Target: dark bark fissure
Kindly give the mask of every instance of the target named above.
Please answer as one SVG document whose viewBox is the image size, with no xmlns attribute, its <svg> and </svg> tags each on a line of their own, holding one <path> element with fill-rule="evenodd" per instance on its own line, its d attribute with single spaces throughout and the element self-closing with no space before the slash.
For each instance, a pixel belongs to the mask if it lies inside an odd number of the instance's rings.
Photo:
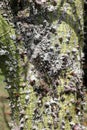
<svg viewBox="0 0 87 130">
<path fill-rule="evenodd" d="M 84 5 L 84 46 L 83 50 L 84 54 L 84 62 L 83 60 L 84 64 L 83 68 L 84 72 L 84 78 L 83 76 L 84 80 L 84 84 L 86 87 L 87 89 L 87 1 L 85 0 Z"/>
</svg>

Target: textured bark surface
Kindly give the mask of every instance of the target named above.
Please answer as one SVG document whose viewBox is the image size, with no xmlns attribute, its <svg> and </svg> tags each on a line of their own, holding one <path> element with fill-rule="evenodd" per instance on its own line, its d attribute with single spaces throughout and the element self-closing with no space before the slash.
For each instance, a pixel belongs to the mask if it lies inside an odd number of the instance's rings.
<svg viewBox="0 0 87 130">
<path fill-rule="evenodd" d="M 82 60 L 84 56 L 82 52 L 83 44 L 83 1 L 64 0 L 59 1 L 31 1 L 28 8 L 22 11 L 18 11 L 18 6 L 12 9 L 13 13 L 13 18 L 15 25 L 16 31 L 16 35 L 12 29 L 12 34 L 3 28 L 1 34 L 1 40 L 0 48 L 5 51 L 0 51 L 0 59 L 1 63 L 0 66 L 5 76 L 7 85 L 6 89 L 8 90 L 10 100 L 10 104 L 12 112 L 12 121 L 9 125 L 15 130 L 75 130 L 87 130 L 84 123 L 84 111 L 86 112 L 86 100 L 84 95 L 85 93 L 85 88 L 83 85 L 83 79 Z M 4 21 L 2 17 L 0 18 L 2 25 Z M 5 22 L 6 27 L 9 25 Z M 15 13 L 15 9 L 17 9 Z"/>
</svg>

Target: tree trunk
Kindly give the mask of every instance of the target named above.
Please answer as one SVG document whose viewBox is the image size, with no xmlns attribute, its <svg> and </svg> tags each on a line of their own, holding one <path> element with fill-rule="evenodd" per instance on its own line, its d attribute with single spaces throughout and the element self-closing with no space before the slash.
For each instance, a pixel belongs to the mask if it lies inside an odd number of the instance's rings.
<svg viewBox="0 0 87 130">
<path fill-rule="evenodd" d="M 40 1 L 30 1 L 30 8 L 29 17 L 22 17 L 16 21 L 16 28 L 20 33 L 20 37 L 18 33 L 16 39 L 15 51 L 14 49 L 11 56 L 10 54 L 12 65 L 16 61 L 16 67 L 11 65 L 9 57 L 7 60 L 10 64 L 10 67 L 6 63 L 7 70 L 3 68 L 1 64 L 2 71 L 3 71 L 7 81 L 8 77 L 10 82 L 6 81 L 9 86 L 7 88 L 9 93 L 12 112 L 12 121 L 11 125 L 13 124 L 12 128 L 15 130 L 17 129 L 24 130 L 66 130 L 87 130 L 83 123 L 84 119 L 85 100 L 84 102 L 85 87 L 83 85 L 83 76 L 82 63 L 83 55 L 82 51 L 83 45 L 83 1 L 76 0 L 75 2 L 71 0 L 63 1 L 55 1 L 48 2 L 44 1 Z M 9 71 L 9 67 L 12 68 L 12 72 Z M 21 22 L 20 27 L 18 22 Z M 2 61 L 4 66 L 6 64 Z M 14 73 L 12 78 L 11 74 Z M 16 53 L 14 57 L 14 52 Z M 10 52 L 10 48 L 8 51 Z M 6 75 L 9 73 L 10 75 Z"/>
</svg>

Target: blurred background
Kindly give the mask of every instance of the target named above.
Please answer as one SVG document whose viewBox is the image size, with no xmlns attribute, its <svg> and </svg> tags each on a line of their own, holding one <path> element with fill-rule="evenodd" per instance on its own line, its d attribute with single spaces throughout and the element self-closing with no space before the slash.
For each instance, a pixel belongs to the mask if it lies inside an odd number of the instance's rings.
<svg viewBox="0 0 87 130">
<path fill-rule="evenodd" d="M 9 127 L 8 123 L 10 120 L 10 112 L 11 114 L 9 106 L 8 94 L 6 90 L 5 89 L 5 83 L 2 81 L 4 81 L 4 77 L 1 72 L 0 70 L 0 130 L 9 130 Z"/>
</svg>

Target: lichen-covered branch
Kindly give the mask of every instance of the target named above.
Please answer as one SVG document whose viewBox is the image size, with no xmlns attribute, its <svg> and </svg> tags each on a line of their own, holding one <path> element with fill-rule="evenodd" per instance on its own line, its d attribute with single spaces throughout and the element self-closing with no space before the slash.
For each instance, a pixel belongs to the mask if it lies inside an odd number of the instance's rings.
<svg viewBox="0 0 87 130">
<path fill-rule="evenodd" d="M 85 92 L 85 88 L 83 85 L 83 79 L 82 60 L 84 56 L 82 52 L 83 44 L 83 1 L 78 1 L 66 0 L 62 1 L 58 0 L 57 2 L 56 0 L 50 1 L 42 0 L 40 1 L 37 0 L 29 2 L 29 7 L 25 10 L 21 11 L 17 10 L 16 15 L 14 12 L 13 15 L 16 19 L 15 20 L 16 35 L 9 36 L 15 41 L 9 41 L 7 44 L 7 41 L 4 41 L 6 48 L 1 56 L 2 65 L 0 66 L 6 78 L 7 86 L 10 98 L 12 113 L 12 117 L 13 123 L 11 123 L 13 129 L 24 130 L 83 130 L 87 130 L 83 122 L 84 118 L 85 98 L 84 99 Z M 23 13 L 27 11 L 28 16 L 24 16 Z M 13 48 L 11 51 L 11 43 Z M 5 64 L 6 61 L 9 64 Z"/>
</svg>

